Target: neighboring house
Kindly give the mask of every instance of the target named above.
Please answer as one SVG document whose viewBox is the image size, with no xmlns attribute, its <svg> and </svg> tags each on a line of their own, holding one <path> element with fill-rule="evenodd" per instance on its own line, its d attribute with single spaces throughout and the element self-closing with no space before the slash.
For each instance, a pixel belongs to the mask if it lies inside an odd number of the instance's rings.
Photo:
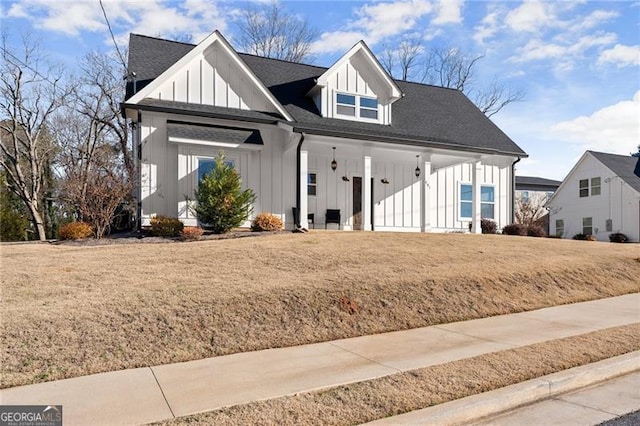
<svg viewBox="0 0 640 426">
<path fill-rule="evenodd" d="M 640 237 L 640 158 L 590 151 L 586 151 L 564 180 L 548 204 L 552 233 L 568 239 L 579 233 L 591 235 L 602 241 L 608 241 L 609 234 L 620 232 L 625 234 L 632 241 L 638 242 Z"/>
<path fill-rule="evenodd" d="M 528 222 L 527 219 L 536 218 L 535 223 L 543 227 L 549 235 L 550 234 L 548 213 L 545 206 L 562 182 L 545 178 L 526 176 L 516 176 L 515 180 L 516 184 L 515 199 L 515 214 L 516 222 Z"/>
<path fill-rule="evenodd" d="M 243 185 L 255 191 L 254 215 L 265 210 L 281 217 L 289 228 L 296 222 L 306 228 L 312 218 L 315 227 L 324 227 L 327 209 L 340 210 L 339 224 L 331 227 L 345 229 L 440 232 L 472 230 L 480 233 L 480 217 L 494 219 L 500 227 L 511 223 L 513 203 L 513 163 L 527 155 L 460 91 L 391 79 L 363 41 L 358 43 L 329 68 L 301 64 L 237 53 L 217 30 L 197 46 L 131 34 L 129 49 L 129 85 L 123 109 L 134 122 L 134 143 L 140 170 L 140 224 L 145 227 L 154 215 L 176 216 L 188 225 L 198 224 L 185 198 L 192 197 L 201 175 L 211 168 L 213 159 L 221 150 L 242 178 Z M 299 221 L 293 217 L 293 207 L 299 214 Z"/>
</svg>

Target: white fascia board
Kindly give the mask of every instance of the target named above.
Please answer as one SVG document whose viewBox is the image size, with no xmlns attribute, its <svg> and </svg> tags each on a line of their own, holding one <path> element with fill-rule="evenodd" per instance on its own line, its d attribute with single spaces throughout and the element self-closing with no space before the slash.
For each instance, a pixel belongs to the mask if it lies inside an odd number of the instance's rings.
<svg viewBox="0 0 640 426">
<path fill-rule="evenodd" d="M 130 98 L 127 103 L 137 103 L 144 99 L 173 75 L 194 59 L 203 54 L 205 50 L 217 42 L 228 52 L 234 61 L 256 86 L 269 100 L 278 111 L 281 114 L 289 121 L 294 121 L 284 108 L 245 63 L 218 30 L 216 30 L 208 36 L 199 44 L 156 78 L 150 83 Z"/>
<path fill-rule="evenodd" d="M 253 151 L 258 151 L 262 149 L 263 145 L 252 144 L 220 142 L 208 141 L 196 139 L 182 138 L 168 136 L 168 140 L 170 143 L 183 144 L 188 144 L 201 145 L 215 147 L 234 149 L 239 149 Z"/>
<path fill-rule="evenodd" d="M 326 86 L 329 77 L 347 61 L 358 52 L 362 51 L 367 59 L 377 72 L 383 81 L 389 86 L 391 94 L 390 98 L 394 101 L 402 97 L 402 93 L 401 91 L 395 82 L 384 69 L 378 60 L 373 54 L 364 41 L 361 40 L 357 43 L 345 54 L 317 79 L 317 86 L 323 87 Z"/>
</svg>

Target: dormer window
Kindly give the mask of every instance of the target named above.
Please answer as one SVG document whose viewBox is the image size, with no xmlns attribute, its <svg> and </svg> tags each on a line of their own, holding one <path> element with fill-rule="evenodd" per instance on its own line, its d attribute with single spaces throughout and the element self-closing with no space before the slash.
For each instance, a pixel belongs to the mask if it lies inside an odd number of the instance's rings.
<svg viewBox="0 0 640 426">
<path fill-rule="evenodd" d="M 374 98 L 357 95 L 338 93 L 336 95 L 336 116 L 352 119 L 360 119 L 378 122 L 378 100 Z"/>
</svg>

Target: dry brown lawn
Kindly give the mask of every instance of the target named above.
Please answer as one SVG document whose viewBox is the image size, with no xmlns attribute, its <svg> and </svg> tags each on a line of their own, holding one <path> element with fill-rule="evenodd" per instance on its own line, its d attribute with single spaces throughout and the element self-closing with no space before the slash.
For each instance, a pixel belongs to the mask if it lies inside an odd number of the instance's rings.
<svg viewBox="0 0 640 426">
<path fill-rule="evenodd" d="M 309 343 L 495 315 L 640 291 L 640 245 L 604 243 L 490 235 L 462 235 L 313 232 L 309 234 L 280 234 L 254 238 L 186 243 L 109 245 L 96 247 L 36 244 L 0 246 L 2 274 L 0 354 L 2 388 L 107 371 L 183 361 L 237 352 Z"/>
<path fill-rule="evenodd" d="M 187 425 L 319 425 L 354 425 L 435 405 L 495 389 L 581 365 L 587 364 L 640 349 L 640 325 L 635 324 L 489 354 L 467 359 L 319 391 L 236 406 L 215 411 L 177 419 L 160 423 L 168 426 Z"/>
</svg>

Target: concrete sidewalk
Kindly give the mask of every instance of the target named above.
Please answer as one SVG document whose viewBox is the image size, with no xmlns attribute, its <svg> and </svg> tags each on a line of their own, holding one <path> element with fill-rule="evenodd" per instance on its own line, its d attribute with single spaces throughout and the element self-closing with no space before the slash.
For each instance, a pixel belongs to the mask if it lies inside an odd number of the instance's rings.
<svg viewBox="0 0 640 426">
<path fill-rule="evenodd" d="M 64 425 L 87 424 L 137 424 L 153 422 L 258 400 L 273 398 L 380 377 L 400 372 L 458 360 L 483 354 L 586 333 L 606 328 L 640 322 L 640 293 L 509 315 L 315 344 L 230 355 L 182 363 L 112 372 L 8 389 L 0 390 L 0 404 L 63 404 Z"/>
</svg>

